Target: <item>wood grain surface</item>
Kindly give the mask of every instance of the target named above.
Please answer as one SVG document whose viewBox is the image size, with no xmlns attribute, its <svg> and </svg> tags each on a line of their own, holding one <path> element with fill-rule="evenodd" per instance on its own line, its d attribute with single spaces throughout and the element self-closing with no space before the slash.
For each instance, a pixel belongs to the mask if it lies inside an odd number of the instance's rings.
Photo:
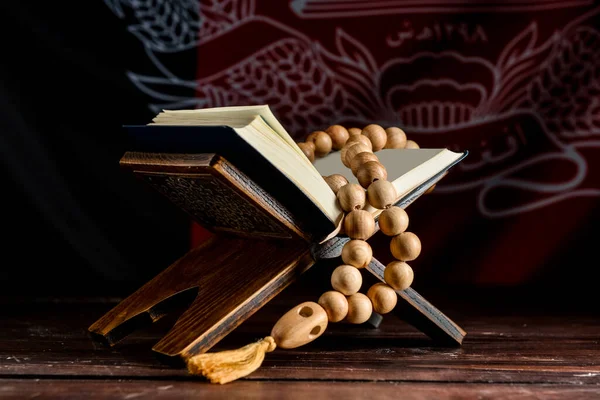
<svg viewBox="0 0 600 400">
<path fill-rule="evenodd" d="M 87 398 L 268 398 L 333 398 L 398 398 L 419 399 L 423 398 L 558 399 L 600 399 L 600 320 L 597 309 L 590 303 L 567 306 L 565 300 L 541 297 L 533 304 L 513 293 L 508 298 L 505 291 L 459 291 L 460 295 L 432 289 L 421 291 L 433 301 L 443 306 L 447 313 L 468 332 L 461 347 L 444 347 L 393 315 L 386 315 L 378 329 L 333 322 L 321 337 L 303 347 L 287 350 L 280 349 L 268 354 L 261 368 L 246 378 L 224 386 L 209 385 L 202 378 L 189 376 L 184 368 L 165 364 L 150 349 L 167 332 L 178 315 L 168 315 L 145 330 L 137 331 L 114 347 L 103 346 L 90 339 L 86 328 L 96 317 L 111 309 L 121 299 L 3 299 L 0 330 L 0 398 L 46 397 L 77 398 L 84 390 Z M 314 267 L 215 346 L 214 350 L 239 347 L 268 334 L 279 317 L 297 303 L 316 300 L 325 286 L 321 279 L 331 271 Z"/>
<path fill-rule="evenodd" d="M 225 232 L 245 237 L 284 238 L 309 240 L 310 234 L 301 227 L 302 223 L 289 212 L 284 206 L 228 161 L 218 155 L 210 153 L 190 154 L 172 154 L 133 152 L 126 152 L 120 161 L 121 168 L 130 171 L 142 181 L 155 189 L 206 229 L 215 232 Z"/>
<path fill-rule="evenodd" d="M 168 333 L 152 347 L 157 352 L 165 356 L 186 358 L 206 351 L 292 282 L 314 263 L 304 242 L 298 241 L 255 240 L 215 235 L 202 245 L 191 251 L 102 316 L 89 327 L 94 339 L 114 344 L 136 329 L 148 325 L 177 310 L 185 309 Z"/>
<path fill-rule="evenodd" d="M 20 380 L 0 379 L 0 398 L 47 398 L 80 399 L 85 388 L 85 399 L 145 399 L 149 398 L 172 399 L 271 399 L 278 400 L 283 398 L 293 400 L 347 399 L 368 398 L 380 400 L 397 399 L 413 400 L 418 399 L 503 399 L 520 400 L 539 399 L 554 400 L 558 399 L 581 400 L 598 399 L 598 389 L 589 386 L 579 387 L 567 387 L 560 385 L 532 384 L 507 385 L 491 384 L 466 384 L 454 383 L 441 385 L 433 383 L 361 382 L 237 382 L 225 388 L 219 386 L 198 384 L 194 382 L 152 381 L 137 381 L 133 380 L 109 381 L 88 380 L 68 381 L 50 379 L 30 382 Z"/>
</svg>

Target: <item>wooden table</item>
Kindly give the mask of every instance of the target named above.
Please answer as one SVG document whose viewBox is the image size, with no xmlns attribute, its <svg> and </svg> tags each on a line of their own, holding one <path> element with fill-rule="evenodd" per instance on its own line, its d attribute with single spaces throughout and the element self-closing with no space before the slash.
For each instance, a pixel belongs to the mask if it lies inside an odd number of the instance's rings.
<svg viewBox="0 0 600 400">
<path fill-rule="evenodd" d="M 439 347 L 421 333 L 392 316 L 386 318 L 379 329 L 333 323 L 321 338 L 309 345 L 295 350 L 279 350 L 268 354 L 263 366 L 249 377 L 223 386 L 208 384 L 200 378 L 189 376 L 184 368 L 162 364 L 149 349 L 173 321 L 167 317 L 148 329 L 134 334 L 114 348 L 106 348 L 88 338 L 86 328 L 120 299 L 108 298 L 12 298 L 0 300 L 0 398 L 58 397 L 63 398 L 207 398 L 316 399 L 338 397 L 342 398 L 397 399 L 435 398 L 586 399 L 600 398 L 600 319 L 594 305 L 587 310 L 573 307 L 557 307 L 558 302 L 525 303 L 506 291 L 471 293 L 456 290 L 452 296 L 433 291 L 426 295 L 469 333 L 460 349 Z M 312 299 L 306 284 L 290 287 L 220 343 L 218 349 L 240 346 L 265 335 L 280 315 L 299 302 Z"/>
</svg>

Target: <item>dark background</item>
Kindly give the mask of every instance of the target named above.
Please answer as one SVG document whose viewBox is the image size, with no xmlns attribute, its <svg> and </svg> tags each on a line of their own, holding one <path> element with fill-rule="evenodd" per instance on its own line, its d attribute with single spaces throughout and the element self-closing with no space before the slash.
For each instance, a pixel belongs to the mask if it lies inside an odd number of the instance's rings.
<svg viewBox="0 0 600 400">
<path fill-rule="evenodd" d="M 118 161 L 128 146 L 121 128 L 123 124 L 146 124 L 156 113 L 148 107 L 150 100 L 126 76 L 127 71 L 151 74 L 155 71 L 138 39 L 127 30 L 127 19 L 118 18 L 103 1 L 57 2 L 5 2 L 1 4 L 3 48 L 0 66 L 0 147 L 3 194 L 2 286 L 5 294 L 17 296 L 46 295 L 126 295 L 145 282 L 188 250 L 191 244 L 190 222 L 184 214 L 158 195 L 119 169 Z M 566 302 L 595 301 L 597 269 L 597 228 L 600 218 L 598 196 L 564 202 L 557 208 L 548 207 L 536 214 L 490 222 L 467 213 L 463 221 L 446 222 L 440 197 L 431 197 L 414 205 L 415 226 L 428 226 L 433 241 L 437 232 L 438 252 L 432 250 L 422 264 L 429 275 L 420 281 L 418 288 L 425 291 L 500 288 L 499 304 L 517 291 L 527 293 L 533 298 L 555 302 L 559 298 Z M 504 265 L 508 268 L 529 255 L 528 247 L 537 254 L 546 253 L 545 257 L 535 257 L 534 271 L 521 280 L 509 281 L 502 279 Z M 198 70 L 197 52 L 189 51 L 180 54 L 170 68 L 180 76 L 194 77 Z M 467 209 L 474 209 L 476 201 L 473 196 L 451 201 Z M 597 184 L 600 174 L 592 162 L 589 166 L 589 179 Z M 479 274 L 492 257 L 495 261 L 493 273 Z M 498 26 L 490 15 L 481 19 L 492 27 Z M 561 171 L 547 168 L 546 176 L 560 175 Z M 425 268 L 427 261 L 440 266 L 439 270 Z M 524 239 L 518 233 L 524 231 L 533 232 Z M 546 30 L 552 30 L 545 13 Z"/>
<path fill-rule="evenodd" d="M 188 219 L 177 209 L 121 171 L 117 162 L 126 150 L 126 141 L 119 127 L 126 123 L 146 123 L 154 116 L 147 107 L 146 101 L 125 76 L 126 69 L 147 69 L 143 49 L 103 2 L 66 2 L 59 5 L 41 1 L 26 5 L 20 2 L 2 2 L 2 14 L 9 25 L 4 25 L 4 52 L 0 65 L 3 85 L 0 93 L 1 111 L 1 142 L 5 238 L 3 247 L 2 274 L 3 290 L 17 294 L 85 294 L 106 295 L 125 292 L 151 277 L 186 251 L 189 246 Z M 194 69 L 194 58 L 181 67 Z"/>
</svg>

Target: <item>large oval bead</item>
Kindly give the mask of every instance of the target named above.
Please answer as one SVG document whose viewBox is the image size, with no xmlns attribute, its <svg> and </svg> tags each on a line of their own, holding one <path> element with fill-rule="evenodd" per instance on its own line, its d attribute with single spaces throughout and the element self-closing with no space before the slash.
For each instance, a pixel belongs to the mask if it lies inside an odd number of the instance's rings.
<svg viewBox="0 0 600 400">
<path fill-rule="evenodd" d="M 314 302 L 304 302 L 291 309 L 278 320 L 271 331 L 271 335 L 274 339 L 277 346 L 286 349 L 296 348 L 306 344 L 318 338 L 327 328 L 328 318 L 326 311 L 318 304 Z"/>
</svg>

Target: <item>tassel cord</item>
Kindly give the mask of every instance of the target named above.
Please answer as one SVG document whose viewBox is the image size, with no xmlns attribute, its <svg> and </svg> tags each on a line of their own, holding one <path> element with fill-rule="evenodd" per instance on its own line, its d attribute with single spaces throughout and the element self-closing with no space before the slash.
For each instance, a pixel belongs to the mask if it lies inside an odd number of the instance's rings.
<svg viewBox="0 0 600 400">
<path fill-rule="evenodd" d="M 214 383 L 224 384 L 248 375 L 260 367 L 265 357 L 265 353 L 274 351 L 277 346 L 273 337 L 267 335 L 267 337 L 238 349 L 212 353 L 206 353 L 190 357 L 187 361 L 188 370 L 191 374 L 204 376 Z"/>
</svg>

